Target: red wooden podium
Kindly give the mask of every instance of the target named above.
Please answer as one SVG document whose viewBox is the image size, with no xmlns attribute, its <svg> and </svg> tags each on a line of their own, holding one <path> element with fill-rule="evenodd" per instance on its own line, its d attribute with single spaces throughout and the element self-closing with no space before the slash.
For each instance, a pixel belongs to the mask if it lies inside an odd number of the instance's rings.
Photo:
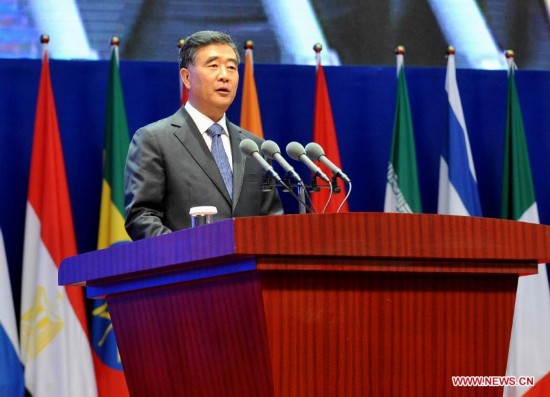
<svg viewBox="0 0 550 397">
<path fill-rule="evenodd" d="M 502 395 L 502 388 L 452 387 L 452 375 L 505 375 L 518 275 L 536 274 L 538 262 L 550 261 L 550 227 L 495 219 L 447 216 L 370 213 L 295 215 L 233 219 L 72 257 L 63 262 L 59 274 L 59 284 L 86 284 L 88 296 L 107 298 L 131 396 L 357 396 Z"/>
</svg>

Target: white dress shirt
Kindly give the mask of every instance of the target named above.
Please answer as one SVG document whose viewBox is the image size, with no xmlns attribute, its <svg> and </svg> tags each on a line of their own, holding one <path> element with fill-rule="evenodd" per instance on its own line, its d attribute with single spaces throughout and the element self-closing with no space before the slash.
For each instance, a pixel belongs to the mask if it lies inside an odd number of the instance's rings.
<svg viewBox="0 0 550 397">
<path fill-rule="evenodd" d="M 189 101 L 185 104 L 185 108 L 198 128 L 209 150 L 211 150 L 212 138 L 207 131 L 214 123 L 218 124 L 223 128 L 223 132 L 221 135 L 222 142 L 232 171 L 233 168 L 231 148 L 227 125 L 225 112 L 220 120 L 216 122 L 207 117 L 191 105 Z"/>
</svg>

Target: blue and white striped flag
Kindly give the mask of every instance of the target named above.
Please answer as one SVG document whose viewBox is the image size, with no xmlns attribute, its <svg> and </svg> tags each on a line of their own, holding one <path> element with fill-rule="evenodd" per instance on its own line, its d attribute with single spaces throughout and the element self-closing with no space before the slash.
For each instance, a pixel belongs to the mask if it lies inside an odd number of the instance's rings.
<svg viewBox="0 0 550 397">
<path fill-rule="evenodd" d="M 447 138 L 440 160 L 440 171 L 438 205 L 438 214 L 474 216 L 481 216 L 482 214 L 477 186 L 477 180 L 464 116 L 456 78 L 456 69 L 454 55 L 454 48 L 450 47 L 448 51 L 448 59 L 446 81 L 446 90 L 448 94 L 449 108 L 449 125 Z"/>
<path fill-rule="evenodd" d="M 9 274 L 2 233 L 0 229 L 0 396 L 24 396 L 24 384 L 23 369 L 19 354 L 19 346 L 17 334 L 16 321 L 11 287 Z"/>
</svg>

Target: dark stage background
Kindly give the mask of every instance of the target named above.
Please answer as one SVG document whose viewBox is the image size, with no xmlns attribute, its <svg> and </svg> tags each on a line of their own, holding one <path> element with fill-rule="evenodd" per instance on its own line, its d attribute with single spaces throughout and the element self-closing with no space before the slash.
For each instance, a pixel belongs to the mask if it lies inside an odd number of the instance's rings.
<svg viewBox="0 0 550 397">
<path fill-rule="evenodd" d="M 112 34 L 121 37 L 121 60 L 176 61 L 178 39 L 199 30 L 210 29 L 227 31 L 239 44 L 251 39 L 255 42 L 256 62 L 274 64 L 315 64 L 311 46 L 317 41 L 323 42 L 339 58 L 335 65 L 394 65 L 393 48 L 402 44 L 408 49 L 408 65 L 438 67 L 445 65 L 440 53 L 450 44 L 457 46 L 456 62 L 459 67 L 494 70 L 495 66 L 466 58 L 481 48 L 490 53 L 492 46 L 501 51 L 511 48 L 522 55 L 523 69 L 550 70 L 550 39 L 549 6 L 545 0 L 464 0 L 456 3 L 443 0 L 237 0 L 230 2 L 223 0 L 76 0 L 65 2 L 18 0 L 0 0 L 0 58 L 40 58 L 39 34 L 47 33 L 52 36 L 51 59 L 109 59 L 109 44 Z M 485 33 L 494 43 L 485 41 Z M 504 62 L 496 68 L 504 69 Z"/>
<path fill-rule="evenodd" d="M 396 72 L 394 67 L 325 67 L 344 170 L 354 182 L 350 202 L 350 211 L 382 211 L 388 158 L 390 150 L 396 92 Z M 94 250 L 96 245 L 102 177 L 102 153 L 108 71 L 108 61 L 52 61 L 50 65 L 66 165 L 79 253 Z M 0 60 L 0 224 L 4 233 L 17 313 L 19 308 L 24 221 L 30 159 L 38 85 L 41 65 L 40 60 Z M 499 217 L 506 100 L 507 74 L 503 71 L 458 70 L 458 80 L 476 168 L 483 212 L 488 217 Z M 255 73 L 266 139 L 275 140 L 283 150 L 288 142 L 295 140 L 305 144 L 311 141 L 313 119 L 315 68 L 311 66 L 292 66 L 256 64 Z M 410 68 L 406 70 L 415 131 L 423 208 L 428 213 L 436 213 L 440 148 L 446 128 L 447 102 L 444 86 L 445 68 Z M 140 126 L 171 114 L 177 110 L 179 102 L 178 72 L 176 63 L 124 61 L 120 65 L 128 121 L 131 134 Z M 522 106 L 536 192 L 542 223 L 550 224 L 550 180 L 547 176 L 547 157 L 550 153 L 550 72 L 520 71 L 515 74 Z M 239 122 L 240 96 L 227 114 L 230 120 Z M 287 198 L 284 205 L 287 212 L 298 212 L 298 205 Z M 297 170 L 308 180 L 306 168 L 293 162 Z"/>
</svg>

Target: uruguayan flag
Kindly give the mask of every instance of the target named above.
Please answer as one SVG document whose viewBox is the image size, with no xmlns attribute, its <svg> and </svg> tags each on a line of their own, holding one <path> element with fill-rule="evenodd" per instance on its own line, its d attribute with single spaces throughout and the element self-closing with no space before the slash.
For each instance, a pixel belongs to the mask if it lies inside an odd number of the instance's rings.
<svg viewBox="0 0 550 397">
<path fill-rule="evenodd" d="M 23 370 L 19 355 L 19 344 L 17 334 L 16 322 L 10 281 L 2 233 L 0 229 L 0 396 L 24 396 L 24 385 Z"/>
<path fill-rule="evenodd" d="M 438 206 L 438 214 L 482 216 L 475 170 L 467 130 L 456 79 L 456 71 L 454 55 L 449 53 L 446 80 L 446 90 L 448 94 L 449 106 L 449 126 L 447 138 L 440 160 L 440 172 Z"/>
</svg>

